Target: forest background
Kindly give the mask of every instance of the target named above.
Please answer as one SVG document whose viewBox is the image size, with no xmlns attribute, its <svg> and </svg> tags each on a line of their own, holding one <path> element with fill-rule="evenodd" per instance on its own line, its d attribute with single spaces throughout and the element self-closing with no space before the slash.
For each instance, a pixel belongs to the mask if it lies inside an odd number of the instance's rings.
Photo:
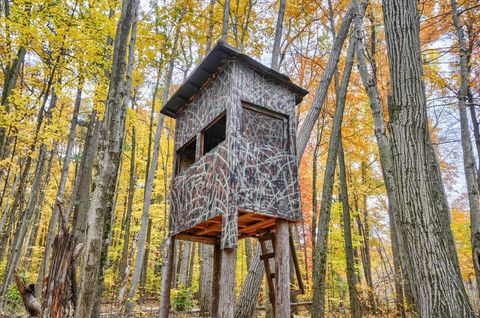
<svg viewBox="0 0 480 318">
<path fill-rule="evenodd" d="M 2 0 L 0 10 L 0 54 L 2 95 L 0 113 L 0 274 L 1 279 L 0 302 L 5 311 L 22 310 L 20 296 L 14 281 L 14 268 L 26 282 L 36 282 L 36 295 L 40 296 L 48 268 L 58 221 L 64 218 L 74 231 L 78 242 L 85 241 L 87 212 L 92 180 L 99 163 L 95 155 L 109 90 L 115 34 L 122 10 L 122 1 L 52 1 Z M 126 69 L 127 94 L 122 105 L 126 108 L 125 131 L 121 137 L 121 153 L 112 209 L 104 236 L 104 269 L 100 291 L 103 303 L 157 303 L 160 296 L 161 273 L 165 255 L 164 244 L 168 235 L 169 191 L 173 160 L 174 121 L 159 115 L 159 108 L 222 36 L 230 45 L 270 66 L 279 9 L 284 2 L 283 31 L 277 54 L 279 70 L 310 92 L 297 109 L 299 126 L 310 108 L 349 2 L 344 0 L 308 1 L 231 0 L 225 29 L 225 1 L 170 0 L 166 1 L 142 1 L 134 15 Z M 369 98 L 355 66 L 350 77 L 341 129 L 351 225 L 356 285 L 364 314 L 398 315 L 395 273 L 387 200 Z M 451 212 L 451 225 L 459 258 L 462 278 L 471 302 L 478 311 L 480 305 L 472 254 L 470 206 L 465 170 L 457 93 L 460 83 L 458 40 L 450 1 L 425 0 L 418 3 L 420 18 L 420 34 L 430 133 L 439 162 Z M 332 198 L 331 219 L 327 229 L 320 229 L 319 216 L 327 158 L 337 100 L 339 76 L 348 64 L 346 44 L 339 58 L 338 70 L 331 84 L 300 163 L 300 178 L 303 221 L 295 230 L 295 241 L 307 292 L 296 301 L 310 302 L 313 292 L 312 261 L 317 231 L 328 230 L 326 292 L 326 310 L 329 314 L 350 315 L 349 291 L 340 177 L 336 172 Z M 181 242 L 175 250 L 173 309 L 210 311 L 212 250 L 194 243 Z M 465 37 L 468 62 L 468 128 L 476 171 L 480 165 L 480 140 L 477 114 L 480 82 L 478 21 L 480 13 L 477 1 L 465 0 L 458 4 Z M 369 2 L 363 21 L 362 35 L 370 71 L 374 74 L 383 108 L 387 110 L 387 98 L 391 88 L 381 1 Z M 256 240 L 246 239 L 239 242 L 236 273 L 236 294 L 239 295 L 254 258 Z M 146 209 L 144 203 L 156 150 L 155 137 L 159 125 L 158 159 Z M 266 300 L 263 282 L 260 300 Z M 404 310 L 408 313 L 408 300 L 403 300 Z M 138 257 L 139 246 L 144 256 Z"/>
</svg>

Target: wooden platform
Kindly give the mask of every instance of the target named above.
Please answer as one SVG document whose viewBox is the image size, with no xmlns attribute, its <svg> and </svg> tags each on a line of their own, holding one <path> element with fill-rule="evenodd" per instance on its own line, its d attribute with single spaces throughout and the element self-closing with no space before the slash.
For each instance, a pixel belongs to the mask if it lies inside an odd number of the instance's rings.
<svg viewBox="0 0 480 318">
<path fill-rule="evenodd" d="M 176 239 L 193 241 L 208 244 L 214 244 L 221 239 L 222 215 L 216 217 L 201 223 L 174 236 Z M 238 215 L 238 231 L 239 239 L 256 236 L 257 232 L 266 230 L 274 227 L 276 218 L 274 217 L 250 212 L 240 211 Z"/>
</svg>

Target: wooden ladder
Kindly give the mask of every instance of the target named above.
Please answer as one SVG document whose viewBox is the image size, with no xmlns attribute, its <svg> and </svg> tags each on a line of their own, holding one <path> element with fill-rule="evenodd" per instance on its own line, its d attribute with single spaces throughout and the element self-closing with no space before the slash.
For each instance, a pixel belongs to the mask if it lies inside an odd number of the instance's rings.
<svg viewBox="0 0 480 318">
<path fill-rule="evenodd" d="M 265 231 L 257 232 L 257 237 L 259 241 L 261 249 L 261 254 L 260 258 L 264 263 L 266 278 L 269 291 L 268 296 L 274 312 L 275 312 L 275 286 L 273 280 L 275 277 L 275 273 L 272 269 L 270 263 L 270 259 L 275 259 L 275 232 L 272 230 L 267 230 Z M 295 272 L 295 274 L 298 286 L 298 289 L 290 291 L 290 297 L 294 297 L 300 294 L 304 294 L 304 288 L 297 256 L 291 230 L 289 228 L 289 239 L 290 251 Z M 272 244 L 267 244 L 268 240 Z"/>
</svg>

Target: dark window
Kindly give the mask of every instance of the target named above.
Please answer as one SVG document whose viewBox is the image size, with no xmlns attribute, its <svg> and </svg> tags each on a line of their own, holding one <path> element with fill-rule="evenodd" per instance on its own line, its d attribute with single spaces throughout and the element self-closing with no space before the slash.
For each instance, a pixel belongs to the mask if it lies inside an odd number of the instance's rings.
<svg viewBox="0 0 480 318">
<path fill-rule="evenodd" d="M 195 162 L 196 144 L 196 138 L 194 138 L 190 140 L 190 141 L 177 151 L 176 176 L 180 173 L 185 170 Z"/>
<path fill-rule="evenodd" d="M 203 145 L 203 155 L 209 152 L 219 144 L 225 140 L 226 136 L 226 114 L 224 113 L 206 128 L 202 131 Z"/>
</svg>

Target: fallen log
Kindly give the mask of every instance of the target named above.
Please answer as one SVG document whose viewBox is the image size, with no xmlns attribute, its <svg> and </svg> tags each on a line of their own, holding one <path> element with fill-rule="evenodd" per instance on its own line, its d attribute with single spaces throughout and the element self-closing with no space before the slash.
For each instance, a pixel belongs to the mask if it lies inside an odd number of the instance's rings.
<svg viewBox="0 0 480 318">
<path fill-rule="evenodd" d="M 31 318 L 32 317 L 41 317 L 41 306 L 35 296 L 34 284 L 25 285 L 25 284 L 22 278 L 21 279 L 15 270 L 14 275 L 15 281 L 19 292 L 25 307 Z"/>
</svg>

